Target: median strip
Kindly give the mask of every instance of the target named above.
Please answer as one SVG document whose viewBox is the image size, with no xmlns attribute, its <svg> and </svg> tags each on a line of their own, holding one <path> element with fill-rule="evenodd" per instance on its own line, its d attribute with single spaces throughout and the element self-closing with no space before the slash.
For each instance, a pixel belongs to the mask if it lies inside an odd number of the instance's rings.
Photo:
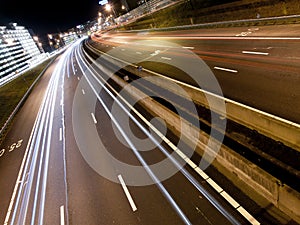
<svg viewBox="0 0 300 225">
<path fill-rule="evenodd" d="M 158 130 L 142 115 L 133 107 L 124 98 L 120 96 L 120 98 L 136 115 L 160 137 L 162 138 L 163 136 L 163 140 L 188 164 L 205 180 L 206 180 L 208 184 L 222 196 L 225 200 L 229 202 L 229 204 L 236 206 L 235 209 L 239 209 L 242 208 L 228 193 L 220 194 L 224 192 L 222 188 L 215 182 L 202 170 L 198 167 L 199 166 L 194 167 L 195 165 L 184 153 L 165 136 Z M 261 224 L 244 209 L 242 212 L 245 214 L 240 213 L 252 224 Z M 111 87 L 110 87 L 113 92 L 118 93 Z"/>
</svg>

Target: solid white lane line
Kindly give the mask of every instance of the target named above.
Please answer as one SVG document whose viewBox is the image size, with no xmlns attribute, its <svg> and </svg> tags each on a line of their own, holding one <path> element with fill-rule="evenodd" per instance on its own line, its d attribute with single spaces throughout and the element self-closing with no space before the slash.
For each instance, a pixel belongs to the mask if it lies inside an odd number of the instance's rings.
<svg viewBox="0 0 300 225">
<path fill-rule="evenodd" d="M 60 128 L 59 131 L 59 141 L 62 141 L 62 128 Z"/>
<path fill-rule="evenodd" d="M 92 118 L 95 124 L 97 124 L 97 121 L 95 117 L 94 113 L 91 113 Z"/>
<path fill-rule="evenodd" d="M 62 116 L 62 131 L 63 143 L 62 141 L 63 147 L 63 160 L 64 178 L 65 198 L 65 206 L 64 208 L 66 212 L 65 213 L 65 217 L 66 221 L 70 221 L 68 219 L 68 192 L 67 179 L 66 162 L 66 145 L 65 128 L 65 120 L 64 103 L 61 108 Z M 64 82 L 65 78 L 66 77 L 62 76 L 62 91 L 61 96 L 62 94 L 62 99 L 64 99 Z M 72 49 L 72 53 L 74 50 L 74 46 Z M 68 222 L 67 223 L 68 225 Z"/>
<path fill-rule="evenodd" d="M 214 67 L 214 69 L 219 70 L 225 71 L 228 72 L 236 73 L 239 71 L 231 69 L 230 69 L 219 67 Z"/>
<path fill-rule="evenodd" d="M 133 211 L 136 211 L 137 209 L 137 208 L 129 191 L 121 175 L 118 175 L 118 178 L 124 191 L 127 198 Z"/>
<path fill-rule="evenodd" d="M 64 205 L 60 206 L 60 225 L 65 225 L 65 219 L 64 216 L 65 218 L 64 213 L 64 206 L 62 206 Z"/>
<path fill-rule="evenodd" d="M 161 57 L 161 59 L 170 60 L 172 60 L 172 58 L 166 57 Z"/>
<path fill-rule="evenodd" d="M 85 95 L 85 91 L 86 90 L 82 89 L 82 94 Z"/>
<path fill-rule="evenodd" d="M 247 51 L 242 51 L 243 54 L 248 54 L 261 55 L 268 55 L 270 54 L 265 52 L 261 52 Z"/>
</svg>

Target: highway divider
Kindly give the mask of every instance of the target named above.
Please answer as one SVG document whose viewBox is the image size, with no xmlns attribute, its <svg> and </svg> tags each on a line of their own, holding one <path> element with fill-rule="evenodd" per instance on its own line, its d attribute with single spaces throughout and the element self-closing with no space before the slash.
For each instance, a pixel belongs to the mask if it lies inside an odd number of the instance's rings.
<svg viewBox="0 0 300 225">
<path fill-rule="evenodd" d="M 125 30 L 121 30 L 122 33 L 128 33 L 158 31 L 166 31 L 187 30 L 192 29 L 211 28 L 222 27 L 243 26 L 267 26 L 271 24 L 274 25 L 279 24 L 277 25 L 286 24 L 295 24 L 299 23 L 300 15 L 291 15 L 287 16 L 269 17 L 263 18 L 249 19 L 235 20 L 231 20 L 216 22 L 203 23 L 199 24 L 194 24 L 175 26 L 165 27 L 146 29 L 137 29 Z"/>
<path fill-rule="evenodd" d="M 151 71 L 143 67 L 143 71 L 139 71 L 138 76 L 143 77 L 153 75 L 166 79 L 165 83 L 161 82 L 156 84 L 172 92 L 178 92 L 172 89 L 174 86 L 170 86 L 168 82 L 173 81 L 182 87 L 191 98 L 200 105 L 219 114 L 222 116 L 223 112 L 219 112 L 217 108 L 214 108 L 208 104 L 207 98 L 210 98 L 214 102 L 225 102 L 226 106 L 226 117 L 231 120 L 246 127 L 256 131 L 261 134 L 272 139 L 282 143 L 300 153 L 300 125 L 282 118 L 254 108 L 223 97 L 182 82 L 165 76 L 161 74 Z M 139 66 L 130 64 L 129 67 L 127 62 L 104 53 L 108 60 L 122 68 L 126 66 L 126 70 L 131 73 L 137 74 Z"/>
<path fill-rule="evenodd" d="M 224 175 L 240 188 L 244 192 L 259 202 L 256 198 L 253 193 L 262 197 L 284 212 L 299 223 L 300 221 L 300 193 L 293 189 L 248 160 L 225 145 L 222 145 L 212 164 L 218 171 Z M 217 109 L 209 107 L 206 96 L 213 98 L 217 101 L 225 100 L 227 109 L 227 118 L 244 125 L 249 128 L 254 129 L 263 134 L 276 140 L 280 141 L 289 146 L 293 146 L 295 150 L 299 151 L 299 147 L 300 129 L 299 125 L 233 101 L 221 97 L 182 83 L 174 80 L 178 84 L 189 94 L 191 98 L 201 105 L 217 113 Z M 138 102 L 154 116 L 162 118 L 174 134 L 182 136 L 187 144 L 192 146 L 196 143 L 196 152 L 202 156 L 206 153 L 215 154 L 214 150 L 207 147 L 208 140 L 212 139 L 218 146 L 217 141 L 204 132 L 159 103 L 150 98 L 143 98 Z M 103 57 L 107 60 L 131 73 L 136 74 L 138 69 L 137 65 L 132 65 L 125 67 L 128 63 L 102 52 Z M 126 90 L 133 98 L 140 99 L 144 94 L 138 89 L 132 87 Z M 165 77 L 166 79 L 171 79 L 146 69 L 138 72 L 138 76 L 146 76 L 153 75 Z M 155 84 L 172 92 L 178 92 L 172 89 L 172 85 L 168 85 L 160 79 L 160 82 Z M 127 85 L 127 82 L 114 75 L 113 80 L 123 88 Z M 92 49 L 95 53 L 99 54 L 100 50 Z"/>
</svg>

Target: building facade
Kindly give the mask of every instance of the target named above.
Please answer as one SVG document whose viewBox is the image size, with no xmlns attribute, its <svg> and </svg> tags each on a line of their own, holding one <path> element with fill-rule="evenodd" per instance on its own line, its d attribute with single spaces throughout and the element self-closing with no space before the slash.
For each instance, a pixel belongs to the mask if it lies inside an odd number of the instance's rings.
<svg viewBox="0 0 300 225">
<path fill-rule="evenodd" d="M 38 61 L 41 54 L 41 52 L 33 38 L 27 29 L 23 26 L 19 26 L 15 23 L 12 23 L 7 26 L 0 26 L 0 79 L 7 76 L 11 76 L 26 69 L 31 65 Z"/>
</svg>

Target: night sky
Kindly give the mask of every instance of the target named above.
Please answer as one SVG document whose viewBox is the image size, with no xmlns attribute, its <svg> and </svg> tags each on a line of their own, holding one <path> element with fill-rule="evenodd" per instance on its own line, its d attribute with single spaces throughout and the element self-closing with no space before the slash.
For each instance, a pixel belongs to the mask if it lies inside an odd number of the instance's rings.
<svg viewBox="0 0 300 225">
<path fill-rule="evenodd" d="M 98 4 L 98 0 L 85 0 L 81 1 L 75 0 L 74 1 L 68 0 L 39 1 L 27 0 L 0 0 L 0 25 L 6 25 L 10 22 L 15 22 L 19 25 L 25 26 L 27 29 L 31 29 L 36 35 L 45 35 L 48 33 L 55 33 L 62 32 L 93 19 L 96 17 L 100 7 Z"/>
</svg>

